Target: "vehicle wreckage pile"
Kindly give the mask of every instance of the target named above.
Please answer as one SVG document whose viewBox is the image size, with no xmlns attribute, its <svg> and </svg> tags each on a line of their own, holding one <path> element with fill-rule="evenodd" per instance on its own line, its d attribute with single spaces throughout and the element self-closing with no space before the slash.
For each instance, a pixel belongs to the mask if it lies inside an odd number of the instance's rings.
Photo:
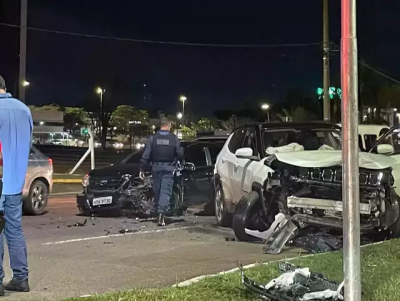
<svg viewBox="0 0 400 301">
<path fill-rule="evenodd" d="M 319 273 L 310 272 L 309 268 L 301 268 L 288 263 L 279 263 L 278 267 L 282 274 L 277 278 L 270 281 L 264 286 L 256 283 L 255 281 L 248 278 L 241 267 L 241 274 L 242 284 L 249 290 L 256 294 L 260 297 L 267 300 L 286 301 L 316 301 L 320 300 L 329 301 L 333 301 L 344 300 L 343 293 L 344 281 L 340 284 L 329 280 Z"/>
</svg>

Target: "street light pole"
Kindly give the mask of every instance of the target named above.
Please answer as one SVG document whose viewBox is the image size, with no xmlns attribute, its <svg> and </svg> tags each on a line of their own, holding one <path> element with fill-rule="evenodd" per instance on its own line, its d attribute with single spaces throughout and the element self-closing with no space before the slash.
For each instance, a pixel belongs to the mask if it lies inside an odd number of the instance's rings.
<svg viewBox="0 0 400 301">
<path fill-rule="evenodd" d="M 19 56 L 20 54 L 19 61 L 19 82 L 18 80 L 19 93 L 18 97 L 20 101 L 25 102 L 25 88 L 26 88 L 23 84 L 26 79 L 26 63 L 27 41 L 27 0 L 21 0 L 21 11 L 20 34 L 20 51 Z"/>
<path fill-rule="evenodd" d="M 358 58 L 356 24 L 356 0 L 341 0 L 341 26 L 342 30 L 341 51 L 341 76 L 342 98 L 342 131 L 343 143 L 342 147 L 343 175 L 343 210 L 344 214 L 343 231 L 344 242 L 343 251 L 343 263 L 345 284 L 344 289 L 344 300 L 349 301 L 361 301 L 361 273 L 360 250 L 360 216 L 359 193 L 358 128 Z"/>
<path fill-rule="evenodd" d="M 330 50 L 329 33 L 329 4 L 328 0 L 323 0 L 323 97 L 324 119 L 325 121 L 330 120 L 331 116 L 330 115 L 330 97 L 329 93 L 330 79 L 330 69 L 329 54 Z"/>
</svg>

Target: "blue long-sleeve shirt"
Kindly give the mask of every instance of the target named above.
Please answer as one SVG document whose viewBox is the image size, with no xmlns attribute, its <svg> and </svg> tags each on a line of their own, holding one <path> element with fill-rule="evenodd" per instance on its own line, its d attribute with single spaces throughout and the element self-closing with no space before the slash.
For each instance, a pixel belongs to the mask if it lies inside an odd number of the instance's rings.
<svg viewBox="0 0 400 301">
<path fill-rule="evenodd" d="M 20 101 L 12 97 L 10 93 L 0 93 L 0 141 L 2 146 L 3 166 L 3 195 L 14 195 L 22 192 L 29 159 L 31 144 L 33 125 L 31 113 L 28 107 Z"/>
<path fill-rule="evenodd" d="M 155 136 L 150 136 L 147 141 L 146 144 L 140 163 L 141 169 L 142 169 L 151 162 L 151 156 L 153 141 L 153 137 Z M 183 148 L 180 146 L 180 142 L 177 136 L 175 136 L 176 140 L 176 160 L 181 162 L 182 163 L 183 162 L 184 154 Z M 162 135 L 166 135 L 169 134 L 169 131 L 161 130 L 158 133 Z"/>
</svg>

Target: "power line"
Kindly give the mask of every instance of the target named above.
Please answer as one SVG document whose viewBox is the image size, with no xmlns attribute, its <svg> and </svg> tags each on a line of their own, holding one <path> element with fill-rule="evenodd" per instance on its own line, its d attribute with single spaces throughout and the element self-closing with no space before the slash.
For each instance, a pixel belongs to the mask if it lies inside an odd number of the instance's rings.
<svg viewBox="0 0 400 301">
<path fill-rule="evenodd" d="M 358 60 L 359 64 L 360 64 L 371 70 L 380 75 L 396 83 L 400 84 L 400 81 L 391 77 L 388 75 L 372 67 L 368 64 L 361 60 Z M 336 44 L 333 42 L 331 42 L 332 45 L 336 47 L 336 50 L 334 51 L 340 51 L 340 47 Z"/>
<path fill-rule="evenodd" d="M 121 41 L 153 44 L 168 45 L 188 46 L 207 47 L 213 47 L 236 48 L 270 48 L 287 47 L 291 47 L 314 46 L 321 45 L 321 43 L 303 43 L 283 44 L 279 44 L 259 45 L 255 44 L 251 45 L 247 44 L 215 44 L 199 43 L 177 42 L 167 41 L 147 40 L 139 39 L 108 36 L 80 33 L 63 31 L 53 30 L 41 28 L 31 27 L 27 27 L 28 30 L 42 32 L 57 34 L 75 36 L 81 37 L 103 39 Z M 12 24 L 4 23 L 0 23 L 0 26 L 15 28 L 20 28 L 20 26 Z"/>
<path fill-rule="evenodd" d="M 359 62 L 360 64 L 364 66 L 378 74 L 390 80 L 399 84 L 400 84 L 400 81 L 393 78 L 377 70 L 364 62 L 360 61 Z"/>
</svg>

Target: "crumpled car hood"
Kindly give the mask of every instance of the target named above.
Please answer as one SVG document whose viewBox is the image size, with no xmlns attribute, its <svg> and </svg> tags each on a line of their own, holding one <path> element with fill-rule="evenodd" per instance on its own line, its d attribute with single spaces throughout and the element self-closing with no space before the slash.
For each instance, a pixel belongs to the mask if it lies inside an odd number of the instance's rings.
<svg viewBox="0 0 400 301">
<path fill-rule="evenodd" d="M 342 154 L 341 150 L 317 150 L 315 151 L 287 152 L 285 153 L 275 153 L 274 156 L 280 161 L 284 163 L 296 166 L 303 167 L 315 168 L 322 167 L 329 167 L 342 164 Z M 370 169 L 383 169 L 391 167 L 395 164 L 395 160 L 391 157 L 377 154 L 359 152 L 359 167 Z"/>
</svg>

